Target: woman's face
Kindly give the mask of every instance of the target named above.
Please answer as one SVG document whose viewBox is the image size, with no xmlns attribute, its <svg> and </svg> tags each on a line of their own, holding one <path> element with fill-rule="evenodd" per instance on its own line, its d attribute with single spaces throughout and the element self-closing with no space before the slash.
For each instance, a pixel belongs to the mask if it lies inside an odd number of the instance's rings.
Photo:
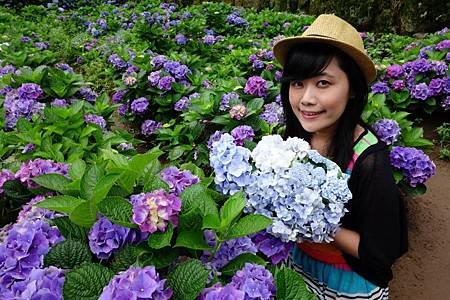
<svg viewBox="0 0 450 300">
<path fill-rule="evenodd" d="M 333 133 L 339 119 L 343 113 L 348 102 L 350 90 L 349 82 L 346 73 L 342 71 L 338 65 L 337 61 L 334 57 L 325 69 L 317 76 L 299 81 L 291 81 L 289 89 L 289 98 L 292 109 L 302 126 L 306 131 L 314 134 L 328 134 Z"/>
</svg>

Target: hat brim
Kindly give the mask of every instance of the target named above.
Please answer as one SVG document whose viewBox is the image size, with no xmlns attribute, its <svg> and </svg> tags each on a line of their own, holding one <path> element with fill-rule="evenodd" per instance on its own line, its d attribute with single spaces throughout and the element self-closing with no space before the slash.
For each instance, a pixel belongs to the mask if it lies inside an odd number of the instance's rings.
<svg viewBox="0 0 450 300">
<path fill-rule="evenodd" d="M 348 55 L 357 63 L 364 75 L 368 84 L 369 83 L 376 79 L 376 69 L 374 64 L 372 60 L 364 53 L 358 49 L 345 43 L 326 37 L 320 37 L 316 36 L 312 37 L 304 36 L 297 36 L 283 39 L 275 43 L 273 47 L 273 52 L 275 57 L 278 61 L 284 67 L 285 62 L 288 53 L 291 48 L 295 45 L 309 43 L 322 43 L 331 45 L 341 50 Z"/>
</svg>

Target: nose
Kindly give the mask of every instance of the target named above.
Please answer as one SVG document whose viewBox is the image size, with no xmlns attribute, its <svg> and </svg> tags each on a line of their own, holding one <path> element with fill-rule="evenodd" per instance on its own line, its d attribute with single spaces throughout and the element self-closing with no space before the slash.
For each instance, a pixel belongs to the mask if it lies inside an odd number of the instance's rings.
<svg viewBox="0 0 450 300">
<path fill-rule="evenodd" d="M 303 94 L 300 100 L 300 104 L 304 106 L 309 106 L 314 105 L 317 103 L 316 92 L 315 88 L 313 86 L 305 84 L 303 92 Z"/>
</svg>

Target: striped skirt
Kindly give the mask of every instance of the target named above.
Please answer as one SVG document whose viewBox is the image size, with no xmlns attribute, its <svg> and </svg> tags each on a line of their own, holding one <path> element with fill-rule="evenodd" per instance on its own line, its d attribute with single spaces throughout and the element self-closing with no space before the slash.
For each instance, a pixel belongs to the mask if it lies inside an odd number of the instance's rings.
<svg viewBox="0 0 450 300">
<path fill-rule="evenodd" d="M 319 300 L 326 299 L 389 299 L 389 288 L 381 288 L 371 283 L 353 271 L 348 271 L 337 268 L 330 264 L 326 264 L 312 258 L 295 246 L 291 253 L 288 264 L 295 270 L 302 275 L 309 290 L 316 295 Z"/>
</svg>

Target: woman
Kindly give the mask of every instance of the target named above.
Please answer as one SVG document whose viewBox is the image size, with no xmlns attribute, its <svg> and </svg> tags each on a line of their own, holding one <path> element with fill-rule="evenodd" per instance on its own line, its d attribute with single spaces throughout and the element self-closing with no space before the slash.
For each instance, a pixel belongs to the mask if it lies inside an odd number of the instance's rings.
<svg viewBox="0 0 450 300">
<path fill-rule="evenodd" d="M 274 46 L 275 57 L 283 66 L 281 97 L 286 118 L 286 136 L 295 136 L 303 138 L 310 142 L 312 148 L 336 162 L 350 176 L 349 185 L 353 198 L 346 206 L 348 212 L 341 221 L 342 225 L 335 235 L 335 241 L 329 244 L 299 243 L 293 250 L 291 260 L 293 267 L 303 275 L 310 290 L 321 299 L 388 299 L 388 284 L 392 277 L 391 267 L 395 260 L 407 251 L 407 231 L 402 201 L 399 195 L 390 167 L 388 152 L 386 145 L 378 139 L 362 121 L 361 116 L 367 100 L 368 84 L 376 78 L 375 65 L 365 53 L 363 43 L 359 34 L 350 24 L 333 15 L 321 15 L 315 21 L 301 36 L 280 40 Z"/>
</svg>

